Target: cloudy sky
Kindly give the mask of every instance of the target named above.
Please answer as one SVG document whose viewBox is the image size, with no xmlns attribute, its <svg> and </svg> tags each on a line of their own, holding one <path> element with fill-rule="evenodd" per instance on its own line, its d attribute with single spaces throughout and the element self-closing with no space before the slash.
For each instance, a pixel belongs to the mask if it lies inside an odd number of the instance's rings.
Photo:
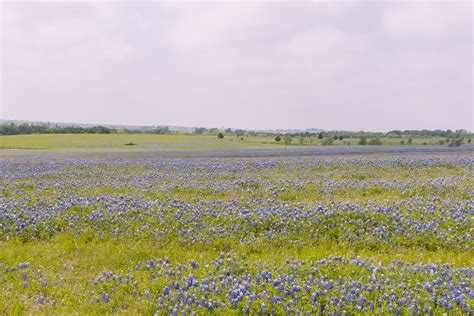
<svg viewBox="0 0 474 316">
<path fill-rule="evenodd" d="M 0 55 L 0 118 L 65 122 L 252 128 L 316 128 L 349 130 L 432 129 L 463 128 L 473 130 L 473 55 L 472 24 L 473 10 L 471 1 L 418 2 L 412 1 L 307 1 L 160 2 L 156 1 L 35 2 L 1 1 Z"/>
</svg>

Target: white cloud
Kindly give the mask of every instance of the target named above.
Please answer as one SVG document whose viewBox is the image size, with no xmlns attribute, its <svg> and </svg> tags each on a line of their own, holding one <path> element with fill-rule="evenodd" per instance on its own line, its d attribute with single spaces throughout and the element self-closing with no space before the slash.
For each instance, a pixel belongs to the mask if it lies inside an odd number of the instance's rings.
<svg viewBox="0 0 474 316">
<path fill-rule="evenodd" d="M 388 33 L 395 36 L 427 37 L 433 39 L 451 36 L 459 32 L 466 32 L 472 22 L 471 1 L 457 2 L 420 2 L 406 2 L 392 3 L 386 6 L 383 22 L 383 26 Z"/>
</svg>

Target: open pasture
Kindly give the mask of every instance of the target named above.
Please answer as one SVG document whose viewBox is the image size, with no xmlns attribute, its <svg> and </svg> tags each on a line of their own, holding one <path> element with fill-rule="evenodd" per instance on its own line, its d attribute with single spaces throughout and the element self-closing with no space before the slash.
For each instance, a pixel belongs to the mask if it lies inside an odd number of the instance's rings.
<svg viewBox="0 0 474 316">
<path fill-rule="evenodd" d="M 314 156 L 230 157 L 209 154 L 184 157 L 154 153 L 124 153 L 73 152 L 53 154 L 45 151 L 1 153 L 0 160 L 1 187 L 0 216 L 0 313 L 81 314 L 99 313 L 192 314 L 348 313 L 471 314 L 474 300 L 472 223 L 474 210 L 472 170 L 474 165 L 472 151 L 451 151 L 442 153 L 355 154 Z"/>
<path fill-rule="evenodd" d="M 159 134 L 42 134 L 22 135 L 0 136 L 0 149 L 36 149 L 59 150 L 122 150 L 127 151 L 134 150 L 138 151 L 149 150 L 155 151 L 210 150 L 241 149 L 281 149 L 285 147 L 283 141 L 276 142 L 272 136 L 259 135 L 253 136 L 247 135 L 243 136 L 227 135 L 222 139 L 217 138 L 217 135 L 208 134 L 204 135 L 185 134 L 181 133 L 169 135 Z M 303 147 L 310 148 L 319 147 L 323 140 L 312 137 L 293 137 L 292 142 L 287 146 L 291 148 Z M 413 137 L 413 145 L 440 148 L 439 142 L 446 138 L 434 137 Z M 408 143 L 408 138 L 401 138 L 381 137 L 382 145 L 411 148 L 411 145 L 401 146 L 400 142 Z M 348 138 L 341 140 L 335 140 L 333 145 L 340 147 L 350 145 L 356 147 L 359 143 L 359 138 Z"/>
</svg>

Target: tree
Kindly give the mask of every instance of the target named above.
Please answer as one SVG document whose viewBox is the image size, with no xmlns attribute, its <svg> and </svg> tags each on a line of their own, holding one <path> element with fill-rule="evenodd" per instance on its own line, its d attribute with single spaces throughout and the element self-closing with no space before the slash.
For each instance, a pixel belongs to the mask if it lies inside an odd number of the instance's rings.
<svg viewBox="0 0 474 316">
<path fill-rule="evenodd" d="M 367 137 L 361 137 L 359 141 L 359 145 L 367 145 Z"/>
<path fill-rule="evenodd" d="M 324 137 L 324 136 L 323 132 L 321 132 L 319 133 L 317 138 L 319 139 L 323 139 Z"/>
<path fill-rule="evenodd" d="M 231 128 L 227 128 L 226 130 L 225 128 L 225 132 L 229 134 L 233 133 L 232 132 L 232 129 Z"/>
<path fill-rule="evenodd" d="M 194 130 L 194 134 L 200 135 L 207 131 L 207 129 L 202 127 L 198 127 L 200 128 L 195 128 Z"/>
<path fill-rule="evenodd" d="M 292 142 L 292 140 L 291 136 L 287 135 L 285 135 L 283 139 L 285 146 L 285 150 L 287 146 L 288 145 Z"/>
<path fill-rule="evenodd" d="M 370 145 L 382 145 L 382 141 L 378 138 L 372 138 L 374 139 L 369 139 L 371 140 L 367 143 Z"/>
<path fill-rule="evenodd" d="M 407 142 L 407 144 L 411 145 L 413 140 L 412 141 L 412 137 L 410 137 Z"/>
<path fill-rule="evenodd" d="M 281 140 L 281 138 L 278 134 L 275 138 L 276 143 L 277 142 L 280 142 Z"/>
<path fill-rule="evenodd" d="M 343 140 L 344 137 L 341 135 L 339 136 L 339 140 Z"/>
<path fill-rule="evenodd" d="M 335 140 L 331 137 L 329 137 L 325 138 L 322 142 L 322 145 L 326 146 L 328 145 L 332 145 L 334 141 Z"/>
<path fill-rule="evenodd" d="M 334 137 L 334 140 L 337 140 L 338 138 L 338 136 L 336 134 Z"/>
<path fill-rule="evenodd" d="M 448 145 L 450 147 L 458 147 L 462 145 L 463 143 L 463 138 L 461 137 L 454 137 L 454 139 L 453 137 Z"/>
<path fill-rule="evenodd" d="M 245 131 L 241 129 L 237 129 L 233 132 L 239 137 L 240 137 L 244 135 L 245 133 Z"/>
<path fill-rule="evenodd" d="M 299 144 L 302 145 L 303 145 L 304 141 L 304 139 L 301 135 L 299 138 Z"/>
<path fill-rule="evenodd" d="M 224 137 L 223 133 L 221 131 L 218 135 L 218 136 L 219 139 L 223 139 Z"/>
</svg>

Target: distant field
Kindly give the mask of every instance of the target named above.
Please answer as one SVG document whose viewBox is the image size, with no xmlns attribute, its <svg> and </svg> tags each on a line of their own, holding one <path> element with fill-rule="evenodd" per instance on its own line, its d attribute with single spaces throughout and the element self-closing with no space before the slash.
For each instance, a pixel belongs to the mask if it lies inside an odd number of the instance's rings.
<svg viewBox="0 0 474 316">
<path fill-rule="evenodd" d="M 219 139 L 215 136 L 209 135 L 181 135 L 133 134 L 42 134 L 38 135 L 26 135 L 4 136 L 0 136 L 0 147 L 6 149 L 6 148 L 29 149 L 123 149 L 131 150 L 133 149 L 164 150 L 177 149 L 181 150 L 188 149 L 212 149 L 243 148 L 265 146 L 269 146 L 261 141 L 255 141 L 251 142 L 245 141 L 241 141 L 236 137 L 227 137 L 223 139 Z M 135 145 L 126 145 L 131 143 Z"/>
<path fill-rule="evenodd" d="M 0 136 L 0 149 L 52 149 L 56 150 L 61 149 L 67 150 L 74 149 L 85 150 L 94 149 L 111 149 L 144 150 L 180 150 L 195 149 L 209 150 L 249 148 L 283 148 L 285 144 L 275 142 L 273 137 L 265 136 L 244 136 L 242 139 L 233 135 L 226 135 L 224 139 L 219 139 L 214 135 L 202 135 L 180 134 L 167 135 L 147 134 L 37 134 L 29 135 Z M 314 137 L 299 139 L 301 138 L 295 137 L 290 145 L 291 147 L 300 146 L 320 146 L 321 140 Z M 413 138 L 413 145 L 436 145 L 445 138 L 432 137 L 434 138 Z M 402 139 L 406 144 L 408 139 L 396 138 L 382 138 L 383 145 L 399 146 Z M 358 145 L 359 138 L 336 140 L 333 145 L 343 146 L 348 145 Z M 125 145 L 131 143 L 135 145 Z"/>
</svg>

